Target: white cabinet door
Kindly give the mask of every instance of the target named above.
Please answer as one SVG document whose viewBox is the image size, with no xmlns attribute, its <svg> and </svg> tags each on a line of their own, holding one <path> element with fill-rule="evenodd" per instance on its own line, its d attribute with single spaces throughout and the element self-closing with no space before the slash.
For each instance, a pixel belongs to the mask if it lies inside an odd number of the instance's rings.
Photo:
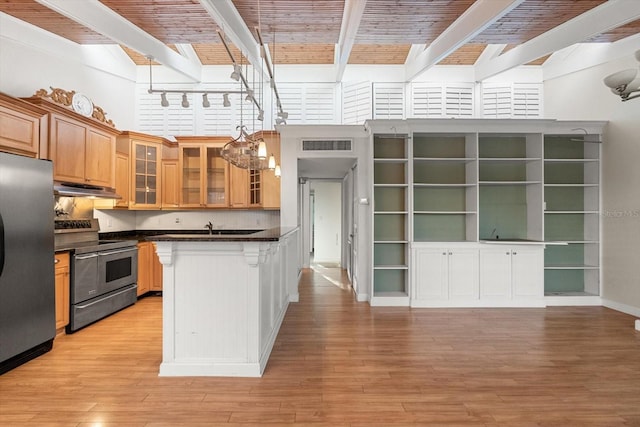
<svg viewBox="0 0 640 427">
<path fill-rule="evenodd" d="M 511 267 L 511 247 L 498 247 L 500 248 L 482 249 L 480 252 L 480 263 L 482 267 L 480 270 L 480 292 L 481 298 L 500 300 L 511 299 L 512 276 Z"/>
<path fill-rule="evenodd" d="M 513 295 L 514 299 L 529 299 L 533 297 L 540 298 L 544 296 L 544 260 L 543 249 L 525 249 L 513 248 L 511 257 L 512 265 Z"/>
<path fill-rule="evenodd" d="M 449 264 L 449 296 L 451 300 L 459 299 L 470 300 L 477 300 L 479 297 L 479 257 L 478 250 L 468 249 L 455 249 L 448 252 Z"/>
<path fill-rule="evenodd" d="M 420 249 L 416 251 L 415 262 L 415 299 L 420 300 L 444 300 L 448 299 L 448 270 L 447 249 Z"/>
</svg>

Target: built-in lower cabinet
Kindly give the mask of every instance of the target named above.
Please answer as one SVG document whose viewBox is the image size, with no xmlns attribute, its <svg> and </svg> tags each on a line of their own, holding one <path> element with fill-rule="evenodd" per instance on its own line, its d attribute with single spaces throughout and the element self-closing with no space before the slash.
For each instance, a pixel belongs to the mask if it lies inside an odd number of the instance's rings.
<svg viewBox="0 0 640 427">
<path fill-rule="evenodd" d="M 412 245 L 411 292 L 411 307 L 544 307 L 544 245 L 523 245 L 468 243 L 454 243 L 447 245 L 421 243 Z"/>
<path fill-rule="evenodd" d="M 480 250 L 480 296 L 482 300 L 506 301 L 521 302 L 527 305 L 544 305 L 544 279 L 543 275 L 544 261 L 543 249 L 537 247 L 531 248 L 524 246 L 509 246 L 498 245 L 494 247 Z"/>
<path fill-rule="evenodd" d="M 412 306 L 445 304 L 451 300 L 464 300 L 475 301 L 479 299 L 478 288 L 479 260 L 477 249 L 467 249 L 444 247 L 440 248 L 426 248 L 414 250 L 415 280 L 415 289 L 412 300 Z"/>
</svg>

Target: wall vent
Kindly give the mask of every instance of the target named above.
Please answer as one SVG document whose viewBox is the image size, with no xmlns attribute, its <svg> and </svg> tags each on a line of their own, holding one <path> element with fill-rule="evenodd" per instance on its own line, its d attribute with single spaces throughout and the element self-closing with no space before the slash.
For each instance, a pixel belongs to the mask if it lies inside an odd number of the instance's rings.
<svg viewBox="0 0 640 427">
<path fill-rule="evenodd" d="M 351 140 L 302 140 L 302 151 L 351 151 Z"/>
</svg>

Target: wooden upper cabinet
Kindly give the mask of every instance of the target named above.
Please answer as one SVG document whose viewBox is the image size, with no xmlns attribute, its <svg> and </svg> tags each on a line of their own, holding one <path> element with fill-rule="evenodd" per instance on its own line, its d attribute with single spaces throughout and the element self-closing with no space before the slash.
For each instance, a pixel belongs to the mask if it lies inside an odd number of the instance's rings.
<svg viewBox="0 0 640 427">
<path fill-rule="evenodd" d="M 161 165 L 163 149 L 163 144 L 168 141 L 161 137 L 128 131 L 122 133 L 118 138 L 118 143 L 124 145 L 129 144 L 129 209 L 159 209 L 161 205 L 162 183 L 162 170 Z"/>
<path fill-rule="evenodd" d="M 162 160 L 162 193 L 161 202 L 162 208 L 175 208 L 179 207 L 179 185 L 178 181 L 179 174 L 178 160 Z"/>
<path fill-rule="evenodd" d="M 222 146 L 232 138 L 229 137 L 175 137 L 178 141 L 179 159 L 178 167 L 179 175 L 179 202 L 181 207 L 229 207 L 229 165 L 221 156 Z"/>
<path fill-rule="evenodd" d="M 0 93 L 0 151 L 10 152 L 31 157 L 39 157 L 41 153 L 46 155 L 46 149 L 41 149 L 42 146 L 46 147 L 47 139 L 47 111 L 39 108 L 25 101 Z"/>
<path fill-rule="evenodd" d="M 250 206 L 249 193 L 249 170 L 236 167 L 230 164 L 229 169 L 230 193 L 230 206 L 238 208 Z"/>
<path fill-rule="evenodd" d="M 49 124 L 48 137 L 48 156 L 40 155 L 53 161 L 54 169 L 54 180 L 64 182 L 113 188 L 115 187 L 115 157 L 116 137 L 120 132 L 111 125 L 92 117 L 86 117 L 76 113 L 69 108 L 44 97 L 34 96 L 25 100 L 47 111 Z"/>
</svg>

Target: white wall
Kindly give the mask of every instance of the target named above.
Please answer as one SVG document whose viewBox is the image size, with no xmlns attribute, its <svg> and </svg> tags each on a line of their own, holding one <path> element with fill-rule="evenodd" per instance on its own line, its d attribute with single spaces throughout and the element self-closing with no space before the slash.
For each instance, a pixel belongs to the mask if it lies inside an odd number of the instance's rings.
<svg viewBox="0 0 640 427">
<path fill-rule="evenodd" d="M 314 192 L 315 197 L 314 220 L 314 262 L 321 263 L 341 263 L 342 237 L 342 182 L 326 181 L 317 181 L 311 180 L 311 188 Z"/>
<path fill-rule="evenodd" d="M 609 120 L 603 137 L 602 152 L 602 254 L 602 296 L 607 306 L 640 316 L 640 271 L 639 267 L 640 253 L 640 169 L 638 165 L 640 158 L 640 99 L 623 102 L 603 85 L 602 79 L 613 72 L 628 68 L 637 68 L 638 64 L 632 57 L 628 57 L 565 76 L 550 80 L 545 83 L 545 111 L 548 117 L 563 119 L 588 119 Z"/>
<path fill-rule="evenodd" d="M 136 68 L 130 60 L 122 57 L 125 53 L 117 46 L 79 45 L 13 18 L 0 12 L 0 91 L 15 97 L 30 97 L 39 89 L 50 91 L 50 87 L 83 93 L 93 100 L 94 104 L 103 108 L 108 118 L 114 121 L 116 128 L 122 130 L 133 129 L 134 124 L 135 88 Z"/>
</svg>

